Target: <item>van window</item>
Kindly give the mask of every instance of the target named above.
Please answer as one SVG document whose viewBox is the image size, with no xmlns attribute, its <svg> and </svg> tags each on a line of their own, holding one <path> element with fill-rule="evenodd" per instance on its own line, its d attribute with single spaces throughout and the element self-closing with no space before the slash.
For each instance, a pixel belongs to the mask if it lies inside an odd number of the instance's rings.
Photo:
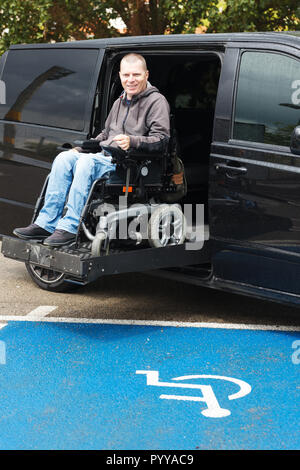
<svg viewBox="0 0 300 470">
<path fill-rule="evenodd" d="M 0 104 L 0 119 L 64 128 L 75 130 L 83 130 L 86 105 L 88 95 L 98 54 L 98 50 L 60 49 L 50 49 L 11 50 L 8 54 L 1 79 L 6 85 L 6 104 Z"/>
<path fill-rule="evenodd" d="M 289 146 L 291 133 L 296 125 L 300 124 L 300 61 L 281 54 L 249 51 L 242 54 L 236 100 L 233 134 L 234 139 L 258 142 L 283 146 Z"/>
</svg>

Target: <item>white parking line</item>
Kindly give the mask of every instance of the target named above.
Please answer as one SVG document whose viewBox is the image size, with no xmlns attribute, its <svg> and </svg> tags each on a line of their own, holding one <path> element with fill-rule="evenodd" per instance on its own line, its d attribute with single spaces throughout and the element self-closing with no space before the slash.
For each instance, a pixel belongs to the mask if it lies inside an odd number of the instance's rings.
<svg viewBox="0 0 300 470">
<path fill-rule="evenodd" d="M 26 316 L 27 320 L 29 318 L 40 319 L 44 317 L 50 313 L 58 307 L 54 306 L 39 306 L 27 314 Z"/>
<path fill-rule="evenodd" d="M 49 322 L 72 323 L 97 324 L 127 325 L 140 326 L 158 326 L 162 327 L 193 328 L 204 328 L 225 329 L 248 330 L 285 331 L 300 331 L 300 326 L 296 325 L 287 326 L 281 325 L 240 324 L 236 323 L 197 322 L 186 322 L 139 320 L 123 319 L 101 319 L 81 318 L 59 317 L 47 317 L 45 312 L 48 307 L 49 313 L 58 307 L 43 306 L 42 314 L 38 316 L 38 311 L 41 307 L 30 312 L 30 314 L 23 316 L 6 315 L 0 316 L 0 321 L 30 321 Z"/>
<path fill-rule="evenodd" d="M 41 321 L 46 315 L 50 313 L 58 307 L 54 306 L 40 306 L 29 312 L 26 316 L 22 316 L 22 318 L 26 319 L 28 321 Z M 13 315 L 11 316 L 6 316 L 9 322 L 10 321 L 15 321 L 20 317 L 18 316 Z M 0 330 L 7 326 L 7 323 L 0 323 Z M 0 316 L 0 321 L 5 321 L 5 316 Z"/>
</svg>

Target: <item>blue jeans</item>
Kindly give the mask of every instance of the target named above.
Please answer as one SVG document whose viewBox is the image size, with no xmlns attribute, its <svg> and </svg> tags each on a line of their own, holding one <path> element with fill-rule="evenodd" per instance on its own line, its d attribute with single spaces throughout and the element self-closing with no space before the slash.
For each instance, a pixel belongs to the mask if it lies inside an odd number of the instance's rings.
<svg viewBox="0 0 300 470">
<path fill-rule="evenodd" d="M 72 149 L 61 153 L 55 159 L 51 171 L 45 196 L 45 202 L 37 218 L 34 223 L 46 230 L 52 233 L 57 229 L 62 229 L 72 233 L 76 233 L 79 223 L 81 212 L 87 200 L 88 194 L 93 182 L 108 172 L 115 171 L 116 165 L 111 163 L 111 157 L 102 155 L 104 153 L 81 153 Z M 63 218 L 62 215 L 67 197 L 66 212 Z"/>
</svg>

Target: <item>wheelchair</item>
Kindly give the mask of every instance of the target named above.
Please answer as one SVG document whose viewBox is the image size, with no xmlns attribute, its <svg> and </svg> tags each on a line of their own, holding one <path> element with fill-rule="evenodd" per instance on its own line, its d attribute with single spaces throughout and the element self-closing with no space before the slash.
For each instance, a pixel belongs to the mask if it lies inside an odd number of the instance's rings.
<svg viewBox="0 0 300 470">
<path fill-rule="evenodd" d="M 85 247 L 93 257 L 104 256 L 121 250 L 134 249 L 140 246 L 145 247 L 159 248 L 174 245 L 183 244 L 186 237 L 186 221 L 182 210 L 179 201 L 186 192 L 186 183 L 183 170 L 180 181 L 174 180 L 172 160 L 172 138 L 164 150 L 150 153 L 134 150 L 124 151 L 119 148 L 106 146 L 101 149 L 112 157 L 112 162 L 116 164 L 116 170 L 108 173 L 93 182 L 85 205 L 82 211 L 75 241 L 72 245 L 74 249 Z M 83 153 L 99 152 L 99 142 L 94 139 L 84 141 L 75 141 L 74 145 L 81 147 Z M 43 204 L 47 183 L 47 179 L 36 205 L 32 221 L 34 221 Z"/>
</svg>

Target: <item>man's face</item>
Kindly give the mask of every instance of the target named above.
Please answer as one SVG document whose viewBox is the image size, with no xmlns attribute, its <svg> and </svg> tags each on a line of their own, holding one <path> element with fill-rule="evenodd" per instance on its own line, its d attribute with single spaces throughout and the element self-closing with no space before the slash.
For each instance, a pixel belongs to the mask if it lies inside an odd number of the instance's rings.
<svg viewBox="0 0 300 470">
<path fill-rule="evenodd" d="M 138 60 L 132 63 L 128 62 L 126 60 L 121 63 L 120 74 L 121 83 L 127 95 L 127 98 L 130 99 L 135 95 L 146 89 L 149 72 L 144 70 L 142 63 Z"/>
</svg>

